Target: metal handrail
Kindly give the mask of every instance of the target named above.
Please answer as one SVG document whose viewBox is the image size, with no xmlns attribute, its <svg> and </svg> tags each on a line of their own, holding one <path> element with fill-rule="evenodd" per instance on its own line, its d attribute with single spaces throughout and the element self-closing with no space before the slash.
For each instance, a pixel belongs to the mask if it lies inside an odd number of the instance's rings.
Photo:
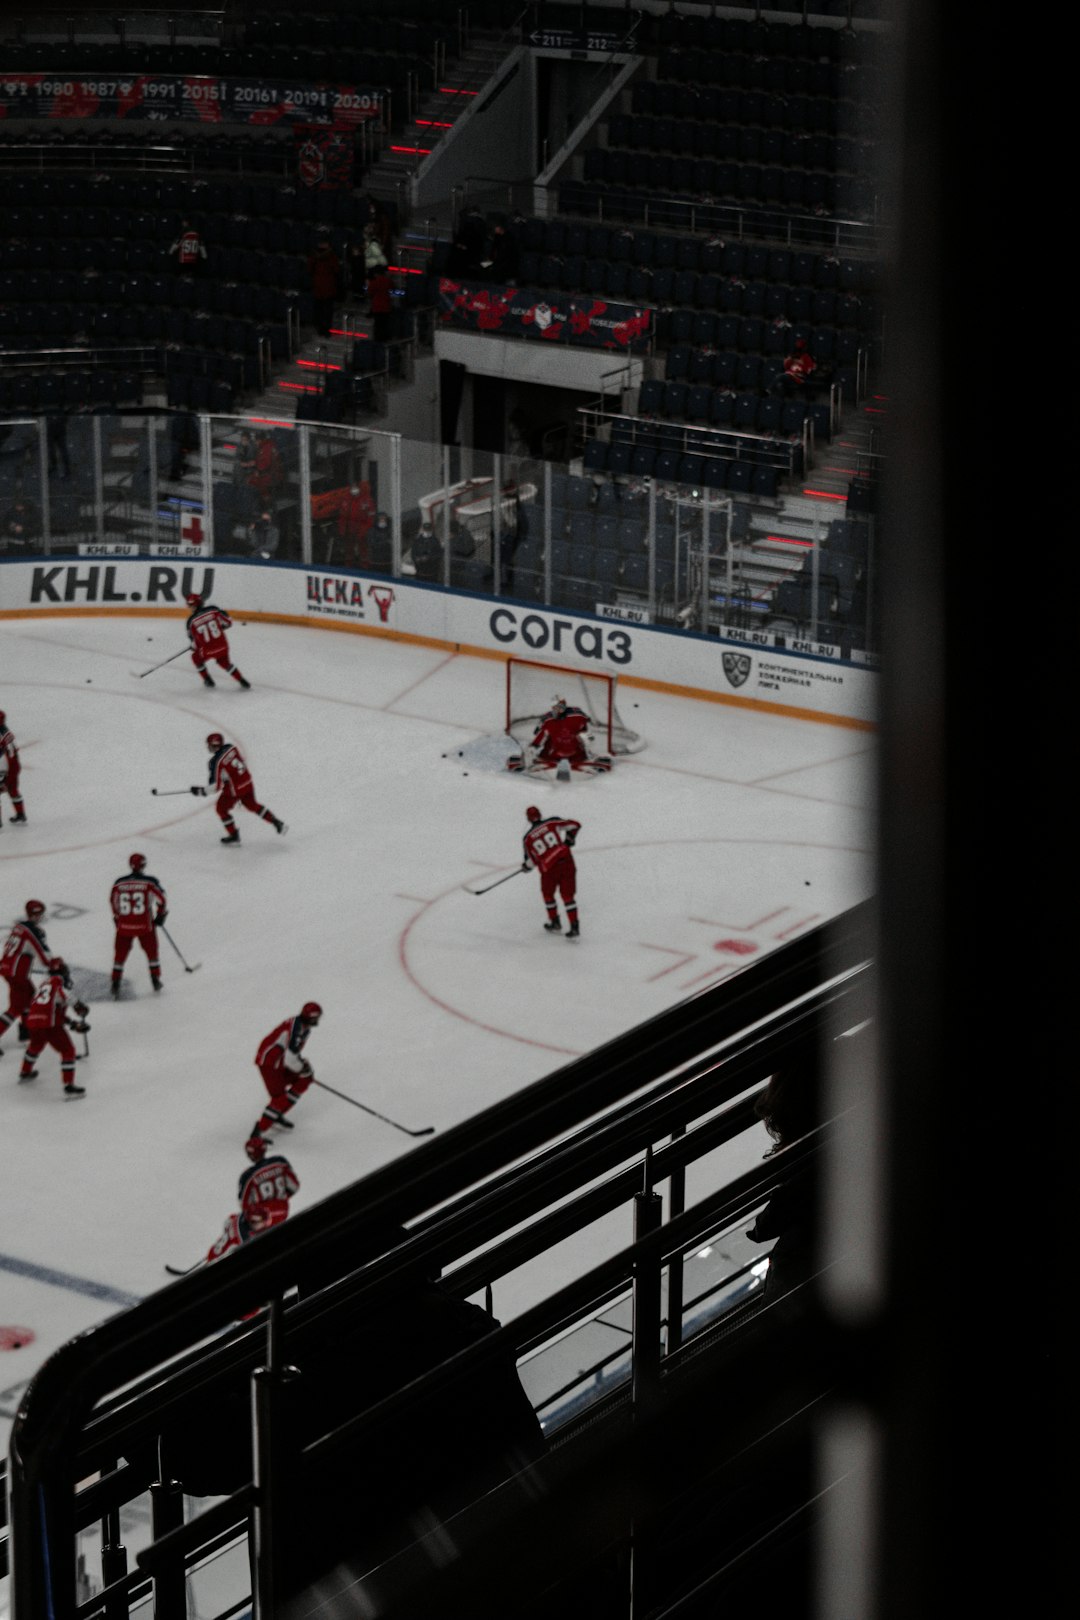
<svg viewBox="0 0 1080 1620">
<path fill-rule="evenodd" d="M 399 1222 L 483 1182 L 502 1168 L 619 1102 L 704 1052 L 721 1058 L 726 1044 L 775 1008 L 796 1002 L 860 960 L 870 910 L 867 902 L 828 926 L 783 947 L 718 988 L 708 990 L 608 1043 L 324 1201 L 232 1258 L 229 1265 L 203 1269 L 85 1333 L 51 1356 L 34 1379 L 13 1426 L 10 1501 L 15 1548 L 16 1614 L 30 1620 L 44 1612 L 39 1530 L 48 1523 L 51 1590 L 64 1602 L 74 1587 L 74 1507 L 69 1485 L 80 1449 L 78 1434 L 96 1400 L 219 1329 L 221 1324 L 280 1296 L 303 1271 L 304 1259 L 340 1242 L 361 1243 L 363 1234 Z M 380 1276 L 391 1277 L 416 1254 L 381 1261 Z M 641 1127 L 631 1119 L 623 1127 L 632 1137 Z"/>
<path fill-rule="evenodd" d="M 632 444 L 652 430 L 661 429 L 667 434 L 683 436 L 681 448 L 684 453 L 716 454 L 723 456 L 729 440 L 735 454 L 727 459 L 751 459 L 758 465 L 776 466 L 792 471 L 794 464 L 794 443 L 731 427 L 697 425 L 611 411 L 601 401 L 594 405 L 577 407 L 577 415 L 583 426 L 583 443 L 598 437 L 601 428 L 620 422 L 627 427 Z M 800 445 L 809 459 L 808 426 L 804 423 Z"/>
</svg>

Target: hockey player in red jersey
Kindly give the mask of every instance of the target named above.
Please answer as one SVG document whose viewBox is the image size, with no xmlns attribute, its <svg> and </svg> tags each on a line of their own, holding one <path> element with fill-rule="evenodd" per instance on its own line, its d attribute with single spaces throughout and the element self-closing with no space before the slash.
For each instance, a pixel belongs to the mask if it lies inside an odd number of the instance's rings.
<svg viewBox="0 0 1080 1620">
<path fill-rule="evenodd" d="M 300 1183 L 288 1160 L 281 1154 L 267 1156 L 267 1144 L 260 1138 L 254 1136 L 245 1148 L 253 1164 L 241 1174 L 238 1192 L 240 1209 L 228 1217 L 223 1232 L 206 1255 L 206 1263 L 214 1263 L 288 1218 L 291 1198 L 299 1191 Z"/>
<path fill-rule="evenodd" d="M 227 829 L 221 843 L 238 844 L 241 837 L 231 814 L 238 802 L 247 810 L 272 824 L 280 835 L 287 831 L 286 825 L 268 808 L 256 801 L 252 777 L 239 750 L 234 744 L 227 743 L 220 733 L 215 732 L 206 737 L 211 756 L 209 767 L 209 787 L 193 785 L 190 790 L 193 795 L 205 796 L 212 790 L 219 791 L 215 811 Z"/>
<path fill-rule="evenodd" d="M 205 667 L 208 661 L 214 661 L 244 689 L 248 689 L 250 684 L 232 662 L 225 631 L 232 627 L 232 620 L 226 612 L 211 603 L 205 603 L 201 595 L 193 594 L 185 598 L 190 611 L 186 623 L 186 627 L 192 649 L 192 661 L 206 687 L 215 687 L 215 682 Z"/>
<path fill-rule="evenodd" d="M 76 1055 L 68 1029 L 86 1032 L 90 1026 L 84 1021 L 89 1008 L 81 1001 L 70 1002 L 70 978 L 65 964 L 60 957 L 49 958 L 46 978 L 26 1011 L 25 1022 L 30 1038 L 20 1068 L 19 1081 L 30 1081 L 38 1076 L 33 1063 L 48 1044 L 60 1055 L 62 1080 L 65 1098 L 78 1098 L 85 1095 L 85 1088 L 74 1083 Z M 76 1017 L 70 1017 L 68 1011 L 69 1004 Z"/>
<path fill-rule="evenodd" d="M 137 939 L 148 960 L 152 987 L 155 992 L 161 989 L 161 972 L 156 929 L 163 924 L 167 916 L 165 892 L 157 878 L 146 872 L 146 857 L 138 852 L 129 856 L 129 872 L 118 878 L 112 887 L 110 900 L 115 926 L 114 959 L 111 978 L 111 996 L 119 1000 L 124 964 Z"/>
<path fill-rule="evenodd" d="M 22 798 L 19 791 L 21 765 L 14 736 L 7 724 L 6 714 L 0 710 L 0 795 L 6 792 L 10 798 L 14 811 L 11 820 L 12 824 L 25 823 L 27 819 Z"/>
<path fill-rule="evenodd" d="M 45 905 L 38 900 L 32 899 L 26 902 L 24 918 L 15 923 L 8 936 L 0 960 L 0 976 L 8 983 L 9 1003 L 6 1013 L 0 1015 L 0 1038 L 17 1019 L 22 1039 L 22 1019 L 34 996 L 35 987 L 31 978 L 31 971 L 36 966 L 47 968 L 49 960 L 48 944 L 40 920 L 45 914 Z"/>
<path fill-rule="evenodd" d="M 580 828 L 579 821 L 555 816 L 542 817 L 537 807 L 531 806 L 525 812 L 531 825 L 523 840 L 524 850 L 523 871 L 534 865 L 540 873 L 541 890 L 547 913 L 546 932 L 562 932 L 556 895 L 558 891 L 566 910 L 568 926 L 567 939 L 580 938 L 579 918 L 576 897 L 576 866 L 571 852 Z"/>
<path fill-rule="evenodd" d="M 535 771 L 558 768 L 565 762 L 570 769 L 597 772 L 611 770 L 611 759 L 606 756 L 591 756 L 586 749 L 586 736 L 591 724 L 589 716 L 581 709 L 568 705 L 564 697 L 556 696 L 551 709 L 541 719 L 524 755 L 512 755 L 507 763 L 509 769 Z"/>
<path fill-rule="evenodd" d="M 318 1025 L 322 1014 L 319 1004 L 307 1001 L 297 1015 L 286 1018 L 261 1041 L 254 1060 L 269 1093 L 269 1101 L 253 1130 L 247 1146 L 250 1150 L 275 1123 L 291 1130 L 291 1122 L 284 1117 L 311 1085 L 314 1077 L 310 1063 L 302 1056 L 303 1048 L 312 1029 Z"/>
</svg>

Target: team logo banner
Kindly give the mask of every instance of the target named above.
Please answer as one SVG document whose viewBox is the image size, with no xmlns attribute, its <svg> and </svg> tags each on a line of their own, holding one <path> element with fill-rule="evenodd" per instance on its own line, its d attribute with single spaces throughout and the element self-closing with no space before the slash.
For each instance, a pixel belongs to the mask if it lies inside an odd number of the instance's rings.
<svg viewBox="0 0 1080 1620">
<path fill-rule="evenodd" d="M 0 117 L 63 120 L 141 119 L 166 121 L 176 119 L 261 125 L 317 125 L 345 129 L 381 115 L 381 91 L 340 84 L 163 75 L 100 76 L 88 78 L 29 73 L 0 73 Z"/>
<path fill-rule="evenodd" d="M 353 149 L 350 137 L 342 131 L 323 127 L 297 133 L 298 149 L 297 174 L 302 185 L 311 190 L 342 190 L 351 188 L 353 179 Z"/>
<path fill-rule="evenodd" d="M 581 347 L 614 349 L 629 353 L 647 352 L 652 334 L 653 311 L 583 295 L 559 294 L 553 296 L 529 288 L 507 287 L 441 278 L 438 291 L 438 317 L 444 325 L 514 337 L 530 337 L 546 342 Z"/>
</svg>

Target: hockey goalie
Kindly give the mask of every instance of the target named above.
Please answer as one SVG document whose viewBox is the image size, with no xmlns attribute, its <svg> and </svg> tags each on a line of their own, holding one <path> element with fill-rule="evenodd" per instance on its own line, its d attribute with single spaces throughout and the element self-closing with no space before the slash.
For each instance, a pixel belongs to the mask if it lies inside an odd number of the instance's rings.
<svg viewBox="0 0 1080 1620">
<path fill-rule="evenodd" d="M 512 755 L 507 760 L 507 769 L 535 774 L 551 770 L 562 776 L 568 775 L 570 770 L 580 770 L 592 774 L 609 771 L 612 764 L 611 757 L 591 755 L 588 751 L 590 717 L 581 709 L 568 705 L 564 697 L 556 696 L 549 711 L 542 716 L 530 741 L 521 753 Z"/>
</svg>

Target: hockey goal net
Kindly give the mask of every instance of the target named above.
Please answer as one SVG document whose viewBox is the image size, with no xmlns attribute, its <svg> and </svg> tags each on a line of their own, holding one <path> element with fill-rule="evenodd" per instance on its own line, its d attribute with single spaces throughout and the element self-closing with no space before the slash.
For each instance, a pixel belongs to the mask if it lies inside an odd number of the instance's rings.
<svg viewBox="0 0 1080 1620">
<path fill-rule="evenodd" d="M 564 698 L 569 706 L 580 708 L 589 716 L 593 750 L 611 755 L 633 753 L 645 746 L 643 739 L 622 721 L 616 703 L 617 675 L 572 669 L 567 666 L 508 658 L 506 675 L 506 731 L 524 747 L 531 739 L 540 720 L 551 708 L 556 696 Z"/>
</svg>

